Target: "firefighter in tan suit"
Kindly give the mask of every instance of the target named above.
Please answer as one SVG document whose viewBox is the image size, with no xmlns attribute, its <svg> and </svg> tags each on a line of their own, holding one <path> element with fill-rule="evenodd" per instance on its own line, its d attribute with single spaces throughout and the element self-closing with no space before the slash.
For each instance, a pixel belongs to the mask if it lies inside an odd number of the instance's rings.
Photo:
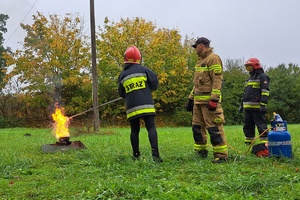
<svg viewBox="0 0 300 200">
<path fill-rule="evenodd" d="M 223 125 L 225 121 L 221 104 L 221 97 L 222 77 L 223 71 L 222 62 L 219 56 L 213 53 L 213 48 L 210 48 L 210 42 L 207 38 L 201 37 L 191 46 L 196 50 L 198 57 L 197 65 L 195 66 L 194 81 L 194 87 L 188 98 L 187 106 L 187 110 L 193 110 L 193 115 L 192 128 L 194 140 L 194 150 L 200 157 L 205 158 L 208 156 L 207 132 L 209 133 L 210 139 L 213 149 L 214 158 L 213 163 L 220 163 L 228 161 L 228 150 Z"/>
</svg>

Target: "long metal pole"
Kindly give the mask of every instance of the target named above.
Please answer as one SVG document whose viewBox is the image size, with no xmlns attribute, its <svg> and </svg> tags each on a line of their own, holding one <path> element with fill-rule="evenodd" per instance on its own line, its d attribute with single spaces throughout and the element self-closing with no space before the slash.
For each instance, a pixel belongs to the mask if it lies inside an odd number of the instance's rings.
<svg viewBox="0 0 300 200">
<path fill-rule="evenodd" d="M 72 119 L 76 117 L 86 113 L 90 111 L 103 106 L 119 100 L 123 98 L 121 97 L 114 99 L 110 101 L 104 103 L 97 106 L 84 111 L 74 115 L 73 115 L 68 118 Z"/>
<path fill-rule="evenodd" d="M 96 58 L 96 51 L 95 32 L 95 23 L 94 4 L 94 0 L 90 0 L 90 17 L 91 37 L 91 43 L 92 63 L 92 72 L 93 90 L 92 94 L 93 98 L 93 107 L 95 107 L 93 115 L 94 126 L 94 130 L 95 132 L 99 132 L 100 123 L 99 116 L 99 110 L 97 106 L 98 104 L 98 81 L 97 77 L 98 77 L 97 73 Z"/>
</svg>

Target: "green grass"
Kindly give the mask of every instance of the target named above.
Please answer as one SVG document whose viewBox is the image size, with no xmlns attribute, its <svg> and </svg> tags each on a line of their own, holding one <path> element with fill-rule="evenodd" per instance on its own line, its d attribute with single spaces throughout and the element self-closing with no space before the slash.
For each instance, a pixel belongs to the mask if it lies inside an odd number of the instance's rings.
<svg viewBox="0 0 300 200">
<path fill-rule="evenodd" d="M 300 176 L 298 170 L 300 164 L 299 153 L 300 125 L 287 125 L 292 136 L 293 159 L 284 159 L 258 158 L 249 153 L 244 155 L 248 148 L 243 143 L 244 137 L 242 131 L 242 126 L 224 126 L 229 144 L 230 162 L 226 164 L 212 164 L 212 148 L 209 149 L 209 159 L 198 159 L 193 152 L 193 142 L 191 128 L 158 128 L 160 152 L 164 162 L 159 164 L 152 161 L 149 142 L 145 129 L 141 129 L 140 144 L 142 156 L 140 161 L 132 161 L 131 156 L 131 147 L 129 139 L 130 128 L 101 128 L 101 134 L 82 134 L 76 137 L 76 130 L 71 130 L 71 141 L 80 140 L 88 149 L 64 152 L 44 153 L 41 149 L 43 145 L 55 143 L 55 139 L 50 129 L 27 129 L 23 128 L 7 129 L 0 129 L 1 152 L 0 157 L 0 199 L 124 199 L 217 199 L 299 199 L 300 189 Z M 32 136 L 23 136 L 27 133 Z"/>
</svg>

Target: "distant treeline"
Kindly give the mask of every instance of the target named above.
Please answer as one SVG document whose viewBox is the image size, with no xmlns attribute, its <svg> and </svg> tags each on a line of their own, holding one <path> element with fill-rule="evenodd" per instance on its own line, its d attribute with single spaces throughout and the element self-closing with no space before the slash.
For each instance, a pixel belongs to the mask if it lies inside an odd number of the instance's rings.
<svg viewBox="0 0 300 200">
<path fill-rule="evenodd" d="M 33 126 L 49 126 L 52 122 L 51 115 L 54 111 L 54 105 L 57 101 L 64 109 L 66 115 L 71 116 L 92 108 L 92 76 L 90 42 L 81 17 L 67 13 L 64 18 L 54 14 L 47 17 L 38 12 L 33 18 L 33 25 L 20 24 L 27 34 L 24 39 L 23 48 L 14 52 L 9 49 L 3 47 L 3 35 L 6 31 L 5 27 L 8 16 L 0 14 L 0 127 Z M 103 27 L 99 27 L 96 33 L 98 90 L 99 104 L 118 98 L 117 87 L 118 87 L 117 78 L 123 68 L 124 52 L 130 45 L 136 45 L 142 52 L 142 64 L 148 67 L 158 74 L 159 84 L 158 90 L 153 93 L 157 115 L 157 126 L 191 126 L 191 113 L 185 111 L 185 105 L 188 96 L 193 86 L 193 79 L 194 67 L 197 61 L 197 56 L 194 49 L 190 45 L 196 40 L 187 36 L 183 39 L 178 30 L 157 27 L 157 25 L 142 18 L 122 19 L 118 22 L 112 22 L 106 18 Z M 273 68 L 263 67 L 271 79 L 270 92 L 270 101 L 267 107 L 268 111 L 267 116 L 270 121 L 273 112 L 277 112 L 290 123 L 299 123 L 300 78 L 298 65 L 291 64 L 287 66 L 283 64 Z M 222 94 L 222 101 L 227 125 L 242 124 L 243 114 L 238 112 L 245 83 L 249 75 L 244 68 L 244 60 L 240 59 L 235 60 L 229 59 L 224 61 L 224 80 Z M 99 108 L 101 126 L 121 126 L 126 124 L 124 100 L 120 100 Z M 73 119 L 70 125 L 83 126 L 92 126 L 92 112 L 88 112 Z"/>
<path fill-rule="evenodd" d="M 271 80 L 270 89 L 270 98 L 267 107 L 267 117 L 270 122 L 274 112 L 279 113 L 283 119 L 291 123 L 300 123 L 300 107 L 300 68 L 296 65 L 290 64 L 286 67 L 283 63 L 275 68 L 269 68 L 265 70 Z M 0 128 L 21 126 L 42 127 L 50 125 L 52 121 L 51 114 L 54 110 L 53 103 L 48 97 L 46 93 L 42 94 L 38 93 L 30 99 L 25 95 L 19 94 L 2 94 L 0 97 Z M 224 80 L 222 94 L 222 105 L 224 110 L 226 121 L 226 125 L 233 125 L 242 124 L 243 120 L 243 113 L 239 113 L 238 110 L 243 92 L 245 83 L 249 75 L 244 69 L 242 60 L 227 60 L 224 64 Z M 176 87 L 172 88 L 175 92 L 173 98 L 177 100 L 164 104 L 159 101 L 161 97 L 154 93 L 156 105 L 161 105 L 157 111 L 157 122 L 158 126 L 189 126 L 191 123 L 191 113 L 185 110 L 185 104 L 191 88 L 191 84 L 179 86 L 182 82 L 174 80 L 179 87 L 186 87 L 186 93 L 176 93 Z M 127 125 L 125 115 L 124 100 L 120 100 L 110 104 L 100 107 L 100 121 L 102 126 L 120 126 Z M 92 111 L 76 117 L 70 125 L 79 126 L 92 126 Z M 60 93 L 67 117 L 91 108 L 92 104 L 85 106 L 79 106 L 71 112 L 69 108 L 74 105 L 67 104 L 64 97 L 64 93 Z M 118 98 L 116 91 L 109 93 L 101 93 L 99 104 Z M 79 95 L 77 97 L 75 92 L 73 98 L 84 98 Z M 191 82 L 192 76 L 187 80 L 183 82 Z M 90 88 L 86 93 L 91 93 Z M 165 86 L 161 85 L 158 90 Z M 99 86 L 105 87 L 105 85 L 101 84 Z"/>
</svg>

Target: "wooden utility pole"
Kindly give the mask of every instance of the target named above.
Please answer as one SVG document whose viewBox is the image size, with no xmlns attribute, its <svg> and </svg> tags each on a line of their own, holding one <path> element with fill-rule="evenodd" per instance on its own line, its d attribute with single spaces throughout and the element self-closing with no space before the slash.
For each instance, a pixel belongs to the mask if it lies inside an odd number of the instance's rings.
<svg viewBox="0 0 300 200">
<path fill-rule="evenodd" d="M 97 108 L 95 109 L 94 110 L 93 116 L 94 126 L 94 130 L 95 132 L 99 132 L 100 123 L 99 116 L 99 109 L 97 107 L 99 103 L 98 102 L 98 78 L 96 62 L 96 51 L 95 32 L 95 23 L 94 4 L 94 0 L 90 0 L 90 17 L 91 37 L 91 44 L 92 64 L 92 76 L 93 88 L 92 92 L 93 100 L 93 107 Z"/>
</svg>

